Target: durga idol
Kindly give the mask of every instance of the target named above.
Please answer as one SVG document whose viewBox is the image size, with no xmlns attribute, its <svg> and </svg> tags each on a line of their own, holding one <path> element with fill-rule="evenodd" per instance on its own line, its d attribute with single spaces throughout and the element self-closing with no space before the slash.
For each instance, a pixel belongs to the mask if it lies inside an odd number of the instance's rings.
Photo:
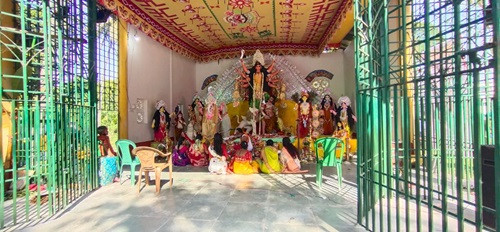
<svg viewBox="0 0 500 232">
<path fill-rule="evenodd" d="M 273 72 L 274 64 L 274 59 L 269 67 L 265 68 L 264 56 L 258 49 L 255 53 L 253 57 L 253 64 L 252 68 L 248 69 L 243 61 L 244 49 L 241 52 L 240 62 L 242 66 L 244 72 L 240 72 L 241 77 L 242 81 L 248 84 L 251 89 L 249 94 L 249 98 L 252 102 L 251 103 L 252 108 L 259 108 L 261 102 L 264 96 L 264 92 L 271 94 L 272 83 L 270 83 L 273 79 L 280 71 Z"/>
</svg>

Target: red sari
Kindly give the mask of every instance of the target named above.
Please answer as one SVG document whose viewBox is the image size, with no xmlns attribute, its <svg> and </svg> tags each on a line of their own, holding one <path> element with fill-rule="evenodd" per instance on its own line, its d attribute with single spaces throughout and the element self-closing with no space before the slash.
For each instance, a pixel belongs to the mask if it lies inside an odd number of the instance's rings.
<svg viewBox="0 0 500 232">
<path fill-rule="evenodd" d="M 207 153 L 208 149 L 206 145 L 204 144 L 199 144 L 193 143 L 195 144 L 192 144 L 189 150 L 188 155 L 190 162 L 193 166 L 207 166 L 208 164 L 208 160 Z"/>
<path fill-rule="evenodd" d="M 330 111 L 334 110 L 331 108 L 329 109 L 324 109 L 323 112 L 324 112 L 323 133 L 325 135 L 332 135 L 334 131 L 333 116 L 332 112 Z"/>
<path fill-rule="evenodd" d="M 228 167 L 230 171 L 231 171 L 235 174 L 253 174 L 258 173 L 258 170 L 259 166 L 257 162 L 253 161 L 252 160 L 252 154 L 247 150 L 239 149 L 236 153 Z"/>
</svg>

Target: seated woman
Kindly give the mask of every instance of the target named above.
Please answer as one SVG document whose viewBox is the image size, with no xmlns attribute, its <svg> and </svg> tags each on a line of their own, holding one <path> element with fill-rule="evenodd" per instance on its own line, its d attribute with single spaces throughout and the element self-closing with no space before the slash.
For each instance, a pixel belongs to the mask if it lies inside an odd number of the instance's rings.
<svg viewBox="0 0 500 232">
<path fill-rule="evenodd" d="M 181 136 L 178 141 L 176 146 L 174 147 L 173 152 L 173 164 L 176 166 L 185 166 L 189 164 L 190 164 L 190 162 L 187 153 L 189 149 L 189 143 L 185 138 Z"/>
<path fill-rule="evenodd" d="M 195 141 L 191 146 L 189 149 L 188 156 L 190 163 L 194 166 L 204 166 L 208 165 L 208 161 L 206 152 L 207 150 L 206 145 L 202 143 L 202 137 L 199 133 L 196 137 Z"/>
<path fill-rule="evenodd" d="M 240 138 L 240 141 L 245 141 L 248 145 L 248 146 L 247 150 L 251 152 L 252 152 L 253 148 L 253 147 L 250 135 L 247 134 L 243 129 L 239 128 L 237 128 L 235 134 L 236 136 Z"/>
<path fill-rule="evenodd" d="M 299 170 L 301 169 L 300 160 L 298 159 L 299 155 L 298 156 L 299 152 L 298 149 L 292 144 L 290 139 L 289 137 L 285 137 L 284 139 L 283 137 L 283 147 L 281 151 L 281 155 L 280 159 L 283 166 L 283 168 L 282 172 L 285 173 L 306 173 L 309 171 L 307 170 Z"/>
<path fill-rule="evenodd" d="M 241 141 L 241 149 L 237 151 L 229 166 L 229 168 L 233 173 L 238 174 L 254 174 L 258 173 L 258 163 L 254 161 L 252 161 L 252 154 L 246 149 L 248 149 L 248 145 L 245 141 Z"/>
<path fill-rule="evenodd" d="M 268 174 L 281 173 L 281 165 L 279 159 L 278 150 L 274 147 L 274 143 L 271 139 L 266 141 L 266 146 L 263 150 L 261 154 L 262 159 L 259 164 L 261 172 Z"/>
<path fill-rule="evenodd" d="M 226 146 L 223 142 L 222 134 L 218 133 L 217 132 L 214 136 L 214 140 L 213 145 L 209 147 L 210 162 L 208 168 L 209 172 L 219 174 L 226 174 L 227 167 L 227 163 L 226 161 L 228 157 Z"/>
</svg>

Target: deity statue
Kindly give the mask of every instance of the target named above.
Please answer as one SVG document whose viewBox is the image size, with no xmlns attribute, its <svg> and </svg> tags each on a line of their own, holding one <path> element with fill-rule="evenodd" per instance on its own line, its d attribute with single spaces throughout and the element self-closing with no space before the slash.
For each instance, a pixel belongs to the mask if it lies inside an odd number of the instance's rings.
<svg viewBox="0 0 500 232">
<path fill-rule="evenodd" d="M 221 123 L 221 133 L 224 139 L 230 136 L 231 122 L 228 113 L 227 107 L 225 103 L 221 103 L 219 110 L 220 111 L 219 118 L 219 119 Z"/>
<path fill-rule="evenodd" d="M 196 97 L 191 105 L 194 113 L 194 129 L 196 133 L 201 133 L 202 131 L 202 125 L 204 110 L 204 105 L 200 99 Z"/>
<path fill-rule="evenodd" d="M 321 133 L 322 129 L 320 126 L 320 120 L 319 122 L 320 112 L 317 105 L 315 104 L 312 108 L 312 128 L 311 137 L 315 139 L 318 138 Z"/>
<path fill-rule="evenodd" d="M 244 129 L 247 133 L 251 133 L 253 128 L 252 125 L 252 124 L 247 118 L 247 116 L 241 116 L 242 120 L 238 122 L 239 124 L 237 128 Z M 251 116 L 248 117 L 252 117 L 250 112 L 247 114 Z"/>
<path fill-rule="evenodd" d="M 242 50 L 242 57 L 240 58 L 240 62 L 242 66 L 244 72 L 240 72 L 241 79 L 244 83 L 248 83 L 251 90 L 249 94 L 249 98 L 252 102 L 251 107 L 256 108 L 260 107 L 260 103 L 264 96 L 264 91 L 272 95 L 270 83 L 269 81 L 275 77 L 280 71 L 272 72 L 274 65 L 274 59 L 270 66 L 266 68 L 265 66 L 263 54 L 258 50 L 255 53 L 253 57 L 253 64 L 252 68 L 248 69 L 245 64 L 242 58 L 245 50 Z M 276 83 L 271 83 L 272 86 Z"/>
<path fill-rule="evenodd" d="M 323 124 L 323 134 L 326 135 L 332 135 L 334 131 L 334 124 L 335 116 L 337 115 L 336 110 L 336 106 L 332 98 L 329 94 L 326 94 L 323 98 L 321 102 L 321 113 Z"/>
<path fill-rule="evenodd" d="M 213 138 L 216 132 L 218 120 L 219 120 L 219 113 L 216 98 L 215 98 L 211 88 L 209 86 L 208 93 L 209 91 L 206 101 L 207 106 L 206 107 L 202 125 L 202 134 L 203 138 L 207 141 L 212 141 Z"/>
<path fill-rule="evenodd" d="M 235 83 L 234 89 L 232 94 L 233 102 L 233 107 L 238 107 L 239 103 L 240 103 L 241 97 L 239 89 L 240 87 L 239 82 L 239 78 Z"/>
<path fill-rule="evenodd" d="M 162 99 L 156 103 L 156 110 L 154 114 L 151 127 L 154 129 L 154 140 L 157 142 L 162 143 L 165 141 L 165 137 L 167 137 L 170 126 L 170 118 L 169 114 L 165 108 L 165 103 Z"/>
<path fill-rule="evenodd" d="M 188 108 L 188 119 L 189 119 L 186 131 L 186 134 L 189 139 L 194 140 L 195 136 L 195 134 L 194 125 L 196 121 L 195 110 L 192 105 L 189 105 Z"/>
<path fill-rule="evenodd" d="M 180 110 L 180 106 L 176 106 L 173 116 L 174 120 L 173 125 L 174 123 L 174 133 L 175 141 L 178 141 L 180 137 L 182 132 L 183 132 L 186 125 L 182 111 Z"/>
<path fill-rule="evenodd" d="M 350 105 L 351 103 L 350 99 L 346 96 L 342 96 L 344 97 L 339 98 L 338 102 L 339 106 L 336 112 L 337 112 L 337 119 L 336 117 L 337 124 L 343 127 L 347 134 L 347 136 L 351 136 L 351 129 L 354 128 L 355 124 L 357 121 L 357 119 L 353 112 L 353 111 Z"/>
<path fill-rule="evenodd" d="M 298 129 L 299 127 L 298 136 L 299 138 L 303 138 L 307 136 L 309 133 L 310 125 L 311 111 L 311 107 L 309 101 L 308 103 L 308 98 L 309 96 L 307 92 L 303 90 L 301 98 L 299 101 L 299 122 Z"/>
<path fill-rule="evenodd" d="M 270 95 L 268 101 L 264 104 L 263 115 L 264 133 L 269 134 L 274 133 L 276 129 L 277 119 L 276 113 L 276 109 L 274 105 L 274 98 Z"/>
<path fill-rule="evenodd" d="M 252 126 L 252 130 L 253 134 L 257 134 L 260 132 L 257 129 L 257 121 L 259 121 L 259 109 L 255 108 L 249 108 L 250 118 L 250 122 Z"/>
<path fill-rule="evenodd" d="M 286 86 L 282 81 L 279 95 L 279 100 L 282 101 L 284 101 L 286 98 Z"/>
</svg>

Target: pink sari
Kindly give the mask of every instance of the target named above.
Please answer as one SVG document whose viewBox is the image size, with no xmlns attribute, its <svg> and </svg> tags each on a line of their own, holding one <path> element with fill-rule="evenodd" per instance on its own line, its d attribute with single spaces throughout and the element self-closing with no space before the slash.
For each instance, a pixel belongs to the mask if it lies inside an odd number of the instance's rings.
<svg viewBox="0 0 500 232">
<path fill-rule="evenodd" d="M 281 151 L 281 155 L 280 158 L 283 165 L 284 163 L 282 172 L 285 173 L 306 173 L 309 171 L 307 170 L 300 170 L 300 166 L 297 164 L 295 159 L 293 159 L 289 152 L 288 152 L 286 148 L 283 147 Z"/>
</svg>

